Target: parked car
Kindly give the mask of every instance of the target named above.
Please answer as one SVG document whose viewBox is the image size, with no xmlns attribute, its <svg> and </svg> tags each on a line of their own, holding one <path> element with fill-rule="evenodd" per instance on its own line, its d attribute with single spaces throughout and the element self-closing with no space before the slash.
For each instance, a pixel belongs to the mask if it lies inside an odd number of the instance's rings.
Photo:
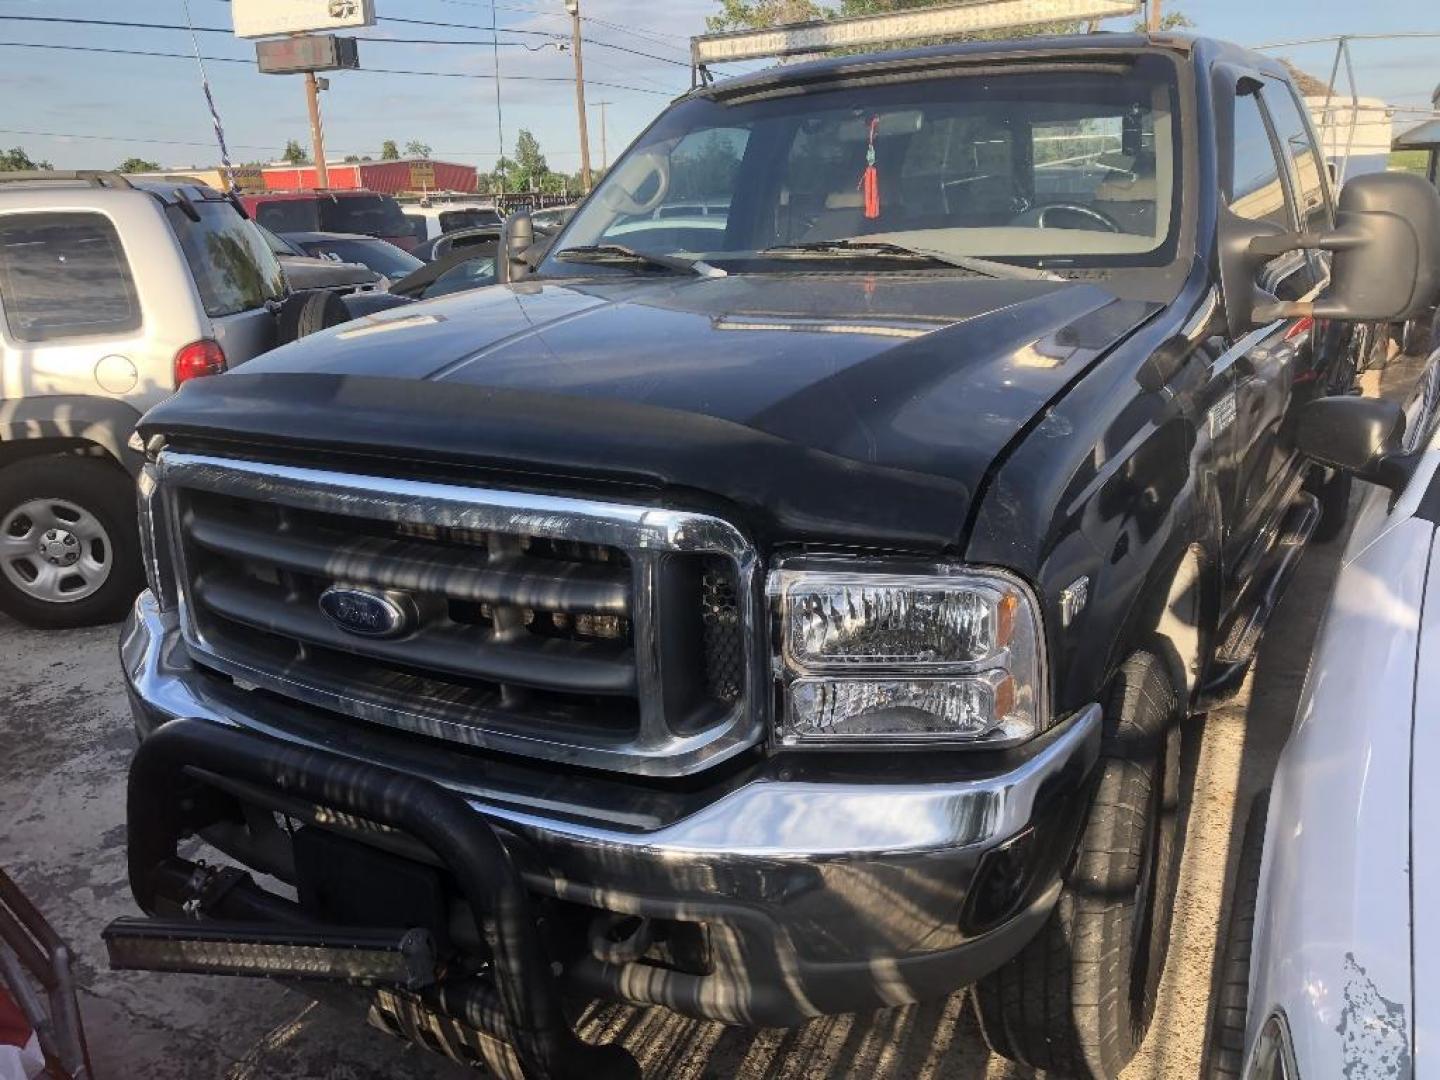
<svg viewBox="0 0 1440 1080">
<path fill-rule="evenodd" d="M 344 298 L 345 308 L 352 319 L 418 301 L 491 286 L 497 283 L 496 251 L 498 240 L 487 249 L 480 247 L 467 247 L 458 249 L 432 262 L 424 264 L 410 275 L 390 285 L 387 290 L 353 294 Z"/>
<path fill-rule="evenodd" d="M 1282 752 L 1272 788 L 1257 799 L 1244 834 L 1213 1036 L 1210 1076 L 1273 1080 L 1331 1076 L 1408 1078 L 1426 1073 L 1425 1035 L 1437 1024 L 1436 960 L 1440 942 L 1433 914 L 1440 899 L 1440 859 L 1430 833 L 1440 808 L 1430 777 L 1440 758 L 1440 569 L 1436 529 L 1440 504 L 1440 432 L 1436 429 L 1440 360 L 1438 352 L 1408 415 L 1394 402 L 1329 397 L 1310 404 L 1300 416 L 1300 443 L 1315 459 L 1368 482 L 1301 696 L 1296 724 Z"/>
<path fill-rule="evenodd" d="M 493 254 L 497 248 L 502 231 L 501 227 L 486 226 L 461 230 L 428 240 L 418 246 L 414 253 L 417 258 L 430 262 L 444 257 L 453 251 L 466 248 L 483 248 Z"/>
<path fill-rule="evenodd" d="M 448 233 L 480 227 L 500 227 L 505 219 L 492 203 L 445 202 L 431 205 L 405 206 L 404 213 L 418 245 L 422 245 Z"/>
<path fill-rule="evenodd" d="M 241 195 L 240 199 L 254 220 L 279 235 L 300 232 L 328 231 L 372 236 L 388 241 L 406 251 L 411 250 L 417 242 L 398 202 L 390 195 L 368 191 L 307 191 L 265 192 Z"/>
<path fill-rule="evenodd" d="M 561 996 L 620 999 L 735 1024 L 774 1025 L 933 998 L 968 985 L 993 1049 L 1054 1076 L 1117 1076 L 1145 1034 L 1165 958 L 1178 857 L 1180 720 L 1237 691 L 1308 538 L 1344 519 L 1343 482 L 1298 454 L 1294 425 L 1305 402 L 1353 388 L 1352 326 L 1399 320 L 1440 294 L 1440 195 L 1412 176 L 1359 176 L 1334 203 L 1306 111 L 1282 63 L 1211 39 L 1091 35 L 820 59 L 698 87 L 673 103 L 618 161 L 552 244 L 537 249 L 524 215 L 508 221 L 502 285 L 378 314 L 293 344 L 227 378 L 188 387 L 144 418 L 151 583 L 125 629 L 122 665 L 142 742 L 130 771 L 129 874 L 145 918 L 107 929 L 112 964 L 123 968 L 332 976 L 396 1033 L 502 1072 L 564 1077 L 625 1067 L 623 1051 L 585 1044 L 566 1023 Z M 725 230 L 627 230 L 685 180 L 699 206 L 728 205 Z M 1107 156 L 1093 187 L 1037 203 L 1036 169 L 1077 153 Z M 175 849 L 195 832 L 234 861 L 295 886 L 297 902 Z"/>
<path fill-rule="evenodd" d="M 362 263 L 311 255 L 296 245 L 257 225 L 267 245 L 280 262 L 290 288 L 296 291 L 327 290 L 345 293 L 372 289 L 382 276 Z M 386 241 L 372 241 L 384 245 Z"/>
<path fill-rule="evenodd" d="M 390 281 L 398 280 L 416 271 L 424 265 L 424 261 L 386 241 L 363 235 L 327 232 L 296 232 L 284 234 L 283 239 L 308 255 L 323 259 L 361 264 L 374 273 Z"/>
<path fill-rule="evenodd" d="M 187 179 L 141 181 L 106 172 L 0 173 L 0 610 L 32 626 L 67 627 L 116 620 L 129 608 L 142 583 L 132 492 L 141 454 L 126 447 L 140 415 L 187 381 L 234 367 L 275 346 L 280 332 L 274 310 L 288 295 L 279 263 L 228 197 Z"/>
</svg>

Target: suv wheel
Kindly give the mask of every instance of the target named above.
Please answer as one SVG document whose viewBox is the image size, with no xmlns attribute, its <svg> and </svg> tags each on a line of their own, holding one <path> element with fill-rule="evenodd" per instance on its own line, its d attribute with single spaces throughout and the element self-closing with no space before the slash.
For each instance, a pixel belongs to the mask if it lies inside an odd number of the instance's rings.
<svg viewBox="0 0 1440 1080">
<path fill-rule="evenodd" d="M 1054 912 L 1035 940 L 1003 967 L 977 984 L 972 995 L 985 1039 L 996 1053 L 1051 1075 L 1073 1078 L 1115 1078 L 1139 1047 L 1152 1014 L 1168 941 L 1178 859 L 1179 726 L 1176 694 L 1162 664 L 1153 656 L 1138 653 L 1121 668 L 1105 711 L 1105 733 L 1096 792 Z"/>
<path fill-rule="evenodd" d="M 123 616 L 142 585 L 132 481 L 120 468 L 98 460 L 74 457 L 29 458 L 0 470 L 0 609 L 27 625 L 40 628 L 68 628 L 116 621 Z"/>
</svg>

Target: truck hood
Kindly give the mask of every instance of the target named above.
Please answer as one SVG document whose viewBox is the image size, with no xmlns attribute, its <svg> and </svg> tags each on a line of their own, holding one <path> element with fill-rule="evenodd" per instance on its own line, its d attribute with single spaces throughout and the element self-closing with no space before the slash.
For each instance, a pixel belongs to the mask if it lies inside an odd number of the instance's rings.
<svg viewBox="0 0 1440 1080">
<path fill-rule="evenodd" d="M 656 498 L 725 501 L 755 532 L 789 540 L 887 543 L 908 548 L 943 549 L 956 543 L 971 502 L 996 458 L 1093 360 L 1155 311 L 1156 306 L 1121 300 L 1092 284 L 883 273 L 751 275 L 707 278 L 641 276 L 580 281 L 514 283 L 367 316 L 269 353 L 222 377 L 193 382 L 146 417 L 142 431 L 364 453 L 473 466 L 574 481 L 612 481 L 654 490 Z"/>
</svg>

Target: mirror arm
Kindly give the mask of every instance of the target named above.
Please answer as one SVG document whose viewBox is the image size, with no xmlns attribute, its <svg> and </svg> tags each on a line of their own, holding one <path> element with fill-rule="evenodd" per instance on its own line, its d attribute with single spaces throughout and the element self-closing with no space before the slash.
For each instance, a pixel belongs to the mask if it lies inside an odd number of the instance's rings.
<svg viewBox="0 0 1440 1080">
<path fill-rule="evenodd" d="M 1396 453 L 1387 455 L 1379 459 L 1372 467 L 1357 475 L 1359 479 L 1371 482 L 1397 493 L 1403 490 L 1418 466 L 1423 455 L 1421 451 L 1406 453 Z"/>
</svg>

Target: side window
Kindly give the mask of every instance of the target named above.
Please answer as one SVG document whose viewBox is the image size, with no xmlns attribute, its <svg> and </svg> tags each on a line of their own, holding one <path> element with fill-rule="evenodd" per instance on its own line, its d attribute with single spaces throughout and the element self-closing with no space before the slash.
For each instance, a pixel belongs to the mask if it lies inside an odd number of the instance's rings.
<svg viewBox="0 0 1440 1080">
<path fill-rule="evenodd" d="M 292 200 L 278 200 L 261 203 L 254 216 L 257 222 L 274 232 L 281 234 L 292 232 L 316 231 L 319 227 L 316 205 L 313 201 L 296 199 Z"/>
<path fill-rule="evenodd" d="M 99 213 L 35 213 L 0 216 L 0 298 L 10 335 L 20 342 L 44 342 L 62 338 L 131 332 L 141 327 L 141 311 L 131 272 L 113 223 Z"/>
<path fill-rule="evenodd" d="M 1239 216 L 1252 220 L 1270 222 L 1287 231 L 1294 228 L 1281 169 L 1268 126 L 1257 95 L 1251 93 L 1237 96 L 1235 100 L 1233 160 L 1230 209 Z"/>
<path fill-rule="evenodd" d="M 423 215 L 415 214 L 406 214 L 405 218 L 415 239 L 419 242 L 423 242 L 428 239 L 428 231 L 427 220 Z"/>
<path fill-rule="evenodd" d="M 1308 231 L 1322 231 L 1332 224 L 1324 167 L 1309 127 L 1290 89 L 1278 80 L 1268 80 L 1263 93 L 1264 103 L 1270 114 L 1282 149 L 1291 161 L 1302 225 Z"/>
</svg>

